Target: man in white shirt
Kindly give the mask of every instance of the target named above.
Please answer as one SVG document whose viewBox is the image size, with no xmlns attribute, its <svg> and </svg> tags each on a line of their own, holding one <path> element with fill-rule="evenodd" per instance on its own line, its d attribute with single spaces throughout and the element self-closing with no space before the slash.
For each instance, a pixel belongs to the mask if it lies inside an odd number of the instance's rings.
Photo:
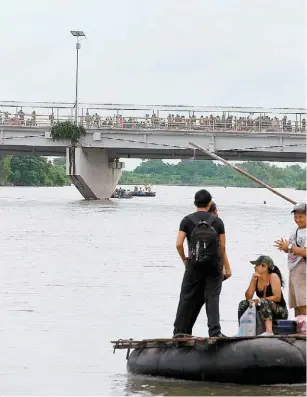
<svg viewBox="0 0 307 397">
<path fill-rule="evenodd" d="M 294 220 L 298 227 L 291 235 L 288 241 L 282 238 L 279 240 L 275 241 L 275 246 L 281 251 L 288 253 L 289 284 L 289 308 L 295 308 L 295 316 L 302 315 L 306 315 L 306 203 L 300 203 L 295 205 L 294 209 L 292 211 L 294 214 Z"/>
</svg>

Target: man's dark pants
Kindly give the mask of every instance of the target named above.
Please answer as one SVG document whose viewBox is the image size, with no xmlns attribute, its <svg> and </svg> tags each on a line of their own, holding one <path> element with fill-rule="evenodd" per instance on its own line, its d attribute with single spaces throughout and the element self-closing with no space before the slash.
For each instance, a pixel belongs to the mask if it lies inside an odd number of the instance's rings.
<svg viewBox="0 0 307 397">
<path fill-rule="evenodd" d="M 204 274 L 203 269 L 198 269 L 189 264 L 187 264 L 182 283 L 180 297 L 176 317 L 174 324 L 174 334 L 192 334 L 192 330 L 202 306 L 205 302 L 208 322 L 209 336 L 216 336 L 221 333 L 219 310 L 219 300 L 222 284 L 222 278 L 220 272 L 213 275 L 208 275 Z"/>
</svg>

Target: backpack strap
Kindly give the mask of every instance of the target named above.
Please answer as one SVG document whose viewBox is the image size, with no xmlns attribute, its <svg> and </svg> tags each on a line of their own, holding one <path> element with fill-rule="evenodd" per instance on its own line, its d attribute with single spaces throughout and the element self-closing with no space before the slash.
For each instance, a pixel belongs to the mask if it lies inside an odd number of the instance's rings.
<svg viewBox="0 0 307 397">
<path fill-rule="evenodd" d="M 191 214 L 186 217 L 191 221 L 192 221 L 192 222 L 196 227 L 199 223 L 199 219 L 193 214 Z"/>
<path fill-rule="evenodd" d="M 209 217 L 206 221 L 209 226 L 212 226 L 213 222 L 215 221 L 216 217 L 209 213 Z"/>
<path fill-rule="evenodd" d="M 212 226 L 212 225 L 215 220 L 217 218 L 209 213 L 208 212 L 209 218 L 207 220 L 203 221 L 198 219 L 195 215 L 196 214 L 191 214 L 187 216 L 189 220 L 191 220 L 196 227 L 200 222 L 205 222 L 209 225 L 207 226 Z"/>
<path fill-rule="evenodd" d="M 295 233 L 295 238 L 296 246 L 300 247 L 299 243 L 298 245 L 297 237 L 299 228 L 298 227 Z"/>
</svg>

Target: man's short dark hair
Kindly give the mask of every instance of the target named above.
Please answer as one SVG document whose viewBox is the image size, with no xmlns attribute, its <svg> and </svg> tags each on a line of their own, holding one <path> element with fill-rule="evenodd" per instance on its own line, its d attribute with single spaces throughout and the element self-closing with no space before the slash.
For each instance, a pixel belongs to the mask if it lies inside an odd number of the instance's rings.
<svg viewBox="0 0 307 397">
<path fill-rule="evenodd" d="M 197 208 L 203 208 L 207 207 L 210 202 L 211 202 L 212 198 L 211 194 L 207 191 L 207 190 L 203 189 L 196 192 L 194 200 L 194 203 Z"/>
<path fill-rule="evenodd" d="M 212 202 L 208 210 L 209 213 L 211 213 L 217 210 L 216 204 L 213 202 Z"/>
</svg>

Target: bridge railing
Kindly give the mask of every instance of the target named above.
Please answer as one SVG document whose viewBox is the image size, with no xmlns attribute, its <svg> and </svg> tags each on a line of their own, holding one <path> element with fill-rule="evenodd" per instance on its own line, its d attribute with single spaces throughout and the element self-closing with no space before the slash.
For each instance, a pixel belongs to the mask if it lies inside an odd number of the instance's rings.
<svg viewBox="0 0 307 397">
<path fill-rule="evenodd" d="M 298 121 L 292 121 L 285 119 L 272 119 L 259 117 L 253 118 L 246 117 L 244 118 L 229 117 L 225 118 L 213 117 L 191 117 L 187 118 L 183 117 L 171 117 L 163 118 L 154 116 L 148 117 L 124 117 L 120 115 L 116 116 L 103 118 L 97 114 L 92 116 L 88 115 L 78 117 L 78 123 L 89 129 L 118 129 L 127 130 L 131 129 L 144 130 L 160 130 L 177 131 L 181 130 L 190 131 L 208 132 L 212 131 L 251 132 L 275 132 L 306 133 L 306 123 L 305 119 Z M 74 122 L 73 114 L 69 115 L 61 115 L 61 117 L 57 117 L 53 114 L 50 115 L 42 113 L 38 114 L 19 114 L 11 115 L 7 113 L 0 112 L 0 126 L 41 127 L 49 128 L 57 122 L 68 121 Z"/>
<path fill-rule="evenodd" d="M 80 123 L 89 129 L 93 128 L 104 129 L 114 128 L 121 129 L 147 129 L 170 130 L 205 131 L 251 131 L 255 132 L 259 131 L 276 132 L 306 132 L 306 123 L 304 120 L 291 123 L 280 120 L 252 119 L 235 119 L 231 118 L 223 120 L 219 119 L 191 118 L 178 120 L 169 118 L 126 118 L 119 116 L 112 118 L 105 119 L 88 117 L 81 118 Z"/>
<path fill-rule="evenodd" d="M 54 115 L 42 114 L 38 114 L 34 116 L 31 114 L 27 114 L 17 115 L 19 114 L 14 115 L 2 113 L 2 115 L 0 111 L 0 125 L 9 126 L 15 126 L 38 127 L 48 127 L 52 126 L 55 122 L 69 121 L 73 122 L 74 120 L 73 116 L 67 115 L 59 117 L 55 117 Z"/>
</svg>

